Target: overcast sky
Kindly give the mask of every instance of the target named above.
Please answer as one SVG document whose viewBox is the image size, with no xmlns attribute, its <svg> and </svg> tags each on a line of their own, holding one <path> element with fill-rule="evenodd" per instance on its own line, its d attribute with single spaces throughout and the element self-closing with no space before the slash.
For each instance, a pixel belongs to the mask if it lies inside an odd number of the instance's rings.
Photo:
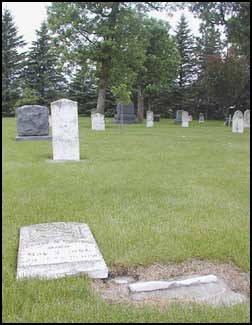
<svg viewBox="0 0 252 325">
<path fill-rule="evenodd" d="M 46 6 L 50 6 L 51 2 L 2 2 L 2 8 L 7 7 L 11 12 L 14 17 L 15 23 L 18 29 L 19 35 L 23 35 L 24 39 L 27 43 L 27 47 L 29 47 L 36 36 L 35 30 L 40 28 L 40 25 L 45 18 L 46 20 Z M 173 17 L 168 17 L 167 13 L 163 12 L 152 12 L 150 15 L 154 17 L 169 21 L 173 31 L 176 26 L 179 19 L 183 11 L 187 19 L 192 32 L 194 35 L 198 35 L 199 20 L 194 18 L 192 14 L 186 10 L 179 10 L 173 14 Z"/>
</svg>

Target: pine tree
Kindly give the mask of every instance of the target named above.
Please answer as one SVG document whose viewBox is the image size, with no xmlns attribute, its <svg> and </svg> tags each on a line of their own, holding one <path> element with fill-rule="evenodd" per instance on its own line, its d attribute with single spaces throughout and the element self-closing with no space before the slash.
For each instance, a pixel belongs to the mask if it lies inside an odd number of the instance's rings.
<svg viewBox="0 0 252 325">
<path fill-rule="evenodd" d="M 194 62 L 195 62 L 193 57 L 194 49 L 194 40 L 187 22 L 185 16 L 183 15 L 182 14 L 179 22 L 177 26 L 175 39 L 176 39 L 177 48 L 179 52 L 180 56 L 179 74 L 179 78 L 178 83 L 181 88 L 189 84 L 193 77 L 194 71 Z"/>
<path fill-rule="evenodd" d="M 32 41 L 32 47 L 31 47 L 27 57 L 27 65 L 25 73 L 26 82 L 26 86 L 30 88 L 35 90 L 39 99 L 39 104 L 49 106 L 50 102 L 59 99 L 64 92 L 65 80 L 63 76 L 63 72 L 58 63 L 58 55 L 53 45 L 52 39 L 49 33 L 47 26 L 45 22 L 43 22 L 40 29 L 36 31 L 37 37 L 36 41 Z"/>
<path fill-rule="evenodd" d="M 24 60 L 24 53 L 20 53 L 18 50 L 23 47 L 25 43 L 22 36 L 18 36 L 18 32 L 13 20 L 11 13 L 8 9 L 4 9 L 2 16 L 2 115 L 7 116 L 12 115 L 14 112 L 15 103 L 19 96 L 21 83 L 20 84 L 20 80 L 21 72 Z"/>
</svg>

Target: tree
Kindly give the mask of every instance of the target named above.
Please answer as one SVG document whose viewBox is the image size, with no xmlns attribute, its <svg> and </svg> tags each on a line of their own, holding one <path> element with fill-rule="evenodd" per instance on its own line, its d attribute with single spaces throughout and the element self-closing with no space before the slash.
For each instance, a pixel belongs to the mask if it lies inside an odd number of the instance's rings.
<svg viewBox="0 0 252 325">
<path fill-rule="evenodd" d="M 7 116 L 14 114 L 14 109 L 15 103 L 19 96 L 20 92 L 20 76 L 22 69 L 23 65 L 24 53 L 20 53 L 19 51 L 25 44 L 22 36 L 18 36 L 18 32 L 16 27 L 14 23 L 13 17 L 8 9 L 4 9 L 2 16 L 2 115 Z"/>
<path fill-rule="evenodd" d="M 22 93 L 21 98 L 18 99 L 16 103 L 16 107 L 17 107 L 25 105 L 33 105 L 39 103 L 39 99 L 36 93 L 36 91 L 28 87 L 26 87 L 23 91 L 23 95 Z"/>
<path fill-rule="evenodd" d="M 32 46 L 29 51 L 27 59 L 25 74 L 26 86 L 36 91 L 40 103 L 48 106 L 51 101 L 55 100 L 64 91 L 64 87 L 65 81 L 63 75 L 62 69 L 58 66 L 58 57 L 56 52 L 51 38 L 48 31 L 48 28 L 45 22 L 43 22 L 40 29 L 36 31 L 37 36 L 36 40 L 32 42 Z"/>
<path fill-rule="evenodd" d="M 163 89 L 169 89 L 173 81 L 177 76 L 179 57 L 175 41 L 169 34 L 170 27 L 168 23 L 163 21 L 154 19 L 145 19 L 143 25 L 146 31 L 147 36 L 146 37 L 147 41 L 145 55 L 142 66 L 138 68 L 137 84 L 138 104 L 138 109 L 137 116 L 139 121 L 142 121 L 144 110 L 144 102 L 146 99 L 148 108 L 151 109 L 152 101 L 157 94 Z"/>
<path fill-rule="evenodd" d="M 191 11 L 205 22 L 217 25 L 221 25 L 225 27 L 225 30 L 228 40 L 231 44 L 239 53 L 247 56 L 248 58 L 250 55 L 250 2 L 189 2 L 188 5 Z"/>
<path fill-rule="evenodd" d="M 59 47 L 67 57 L 72 56 L 72 59 L 81 60 L 90 60 L 91 64 L 95 65 L 96 73 L 98 80 L 98 87 L 97 112 L 103 113 L 105 105 L 107 87 L 118 86 L 121 82 L 128 86 L 133 83 L 136 75 L 134 70 L 138 63 L 142 61 L 141 40 L 137 31 L 143 27 L 139 23 L 138 16 L 135 11 L 140 8 L 146 10 L 150 8 L 161 8 L 163 5 L 157 2 L 141 3 L 121 2 L 53 2 L 51 6 L 48 10 L 48 20 L 51 28 L 57 36 Z M 118 73 L 120 67 L 120 73 Z"/>
</svg>

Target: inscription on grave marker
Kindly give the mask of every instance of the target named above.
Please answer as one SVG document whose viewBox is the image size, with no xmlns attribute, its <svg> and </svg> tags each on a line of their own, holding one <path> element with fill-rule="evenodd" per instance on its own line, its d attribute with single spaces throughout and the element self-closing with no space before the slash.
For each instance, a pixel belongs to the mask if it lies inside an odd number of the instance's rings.
<svg viewBox="0 0 252 325">
<path fill-rule="evenodd" d="M 31 277 L 54 278 L 83 273 L 87 273 L 90 277 L 97 278 L 106 278 L 108 275 L 108 270 L 93 236 L 89 228 L 86 224 L 70 222 L 66 223 L 60 222 L 55 223 L 41 224 L 24 227 L 21 228 L 20 233 L 17 274 L 17 278 Z"/>
</svg>

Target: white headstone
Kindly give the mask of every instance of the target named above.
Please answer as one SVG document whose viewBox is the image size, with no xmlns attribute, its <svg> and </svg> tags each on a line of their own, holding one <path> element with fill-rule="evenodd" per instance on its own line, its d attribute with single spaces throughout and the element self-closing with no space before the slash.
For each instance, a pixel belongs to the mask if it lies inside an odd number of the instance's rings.
<svg viewBox="0 0 252 325">
<path fill-rule="evenodd" d="M 182 114 L 182 127 L 189 127 L 189 113 L 187 111 L 183 111 Z"/>
<path fill-rule="evenodd" d="M 103 131 L 105 130 L 105 124 L 104 115 L 99 113 L 93 113 L 92 112 L 91 117 L 92 130 Z"/>
<path fill-rule="evenodd" d="M 153 121 L 154 121 L 153 111 L 147 111 L 146 114 L 146 127 L 153 127 L 154 123 Z"/>
<path fill-rule="evenodd" d="M 84 273 L 93 278 L 108 278 L 108 269 L 91 232 L 87 224 L 72 222 L 57 222 L 53 223 L 37 224 L 20 228 L 20 236 L 18 256 L 17 267 L 17 279 L 29 277 L 50 278 L 57 278 L 72 275 L 76 275 Z"/>
<path fill-rule="evenodd" d="M 199 123 L 204 123 L 205 119 L 204 118 L 204 114 L 203 113 L 199 113 Z"/>
<path fill-rule="evenodd" d="M 232 121 L 232 132 L 235 133 L 242 133 L 244 132 L 244 128 L 243 113 L 239 110 L 238 110 L 234 113 Z"/>
<path fill-rule="evenodd" d="M 245 111 L 244 114 L 244 128 L 250 128 L 250 111 L 249 109 Z"/>
<path fill-rule="evenodd" d="M 189 122 L 191 122 L 193 120 L 192 115 L 189 115 L 188 120 L 189 118 Z"/>
<path fill-rule="evenodd" d="M 80 159 L 79 138 L 78 119 L 78 111 L 77 102 L 72 101 L 67 99 L 62 99 L 51 103 L 51 112 L 52 132 L 53 154 L 53 160 L 74 160 L 79 161 Z"/>
</svg>

